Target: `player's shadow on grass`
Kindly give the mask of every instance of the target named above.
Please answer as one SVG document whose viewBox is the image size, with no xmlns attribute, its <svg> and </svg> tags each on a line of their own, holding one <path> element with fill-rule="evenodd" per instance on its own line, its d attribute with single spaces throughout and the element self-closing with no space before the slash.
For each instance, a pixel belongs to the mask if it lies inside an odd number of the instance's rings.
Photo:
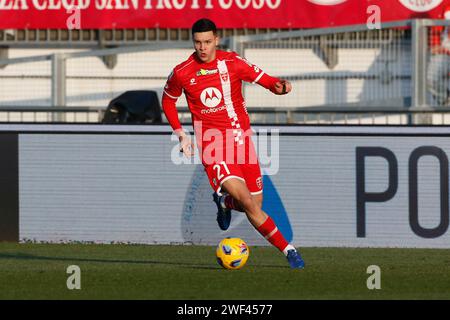
<svg viewBox="0 0 450 320">
<path fill-rule="evenodd" d="M 63 262 L 61 261 L 80 262 L 107 263 L 116 263 L 137 264 L 162 265 L 177 266 L 181 267 L 199 269 L 213 270 L 218 269 L 222 269 L 219 265 L 205 264 L 193 263 L 178 261 L 173 261 L 169 262 L 150 260 L 127 260 L 111 259 L 113 260 L 105 259 L 85 258 L 57 257 L 39 256 L 23 253 L 0 253 L 0 259 L 33 260 L 37 260 L 56 261 Z M 282 265 L 259 265 L 258 263 L 258 267 L 273 268 L 285 269 L 289 267 Z"/>
<path fill-rule="evenodd" d="M 168 262 L 151 260 L 137 260 L 101 259 L 90 258 L 62 257 L 57 257 L 39 256 L 23 253 L 0 253 L 0 259 L 34 260 L 59 261 L 82 262 L 105 263 L 120 263 L 133 264 L 168 265 L 172 265 L 177 266 L 207 269 L 217 269 L 217 267 L 214 267 L 208 264 L 191 263 L 187 262 L 177 261 Z"/>
</svg>

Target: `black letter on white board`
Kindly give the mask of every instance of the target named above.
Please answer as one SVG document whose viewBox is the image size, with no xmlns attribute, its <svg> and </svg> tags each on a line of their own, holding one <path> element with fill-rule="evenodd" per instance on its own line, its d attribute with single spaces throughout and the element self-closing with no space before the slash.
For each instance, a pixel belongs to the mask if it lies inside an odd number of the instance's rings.
<svg viewBox="0 0 450 320">
<path fill-rule="evenodd" d="M 365 237 L 366 233 L 366 202 L 384 202 L 393 198 L 396 193 L 398 185 L 398 167 L 397 160 L 393 152 L 386 148 L 380 147 L 356 147 L 356 183 L 357 215 L 356 217 L 357 237 Z M 378 193 L 370 193 L 365 191 L 365 157 L 381 157 L 387 160 L 389 168 L 389 183 L 386 191 Z"/>
<path fill-rule="evenodd" d="M 409 160 L 409 220 L 412 231 L 417 235 L 424 238 L 436 238 L 441 236 L 446 233 L 449 225 L 449 174 L 448 170 L 449 166 L 448 158 L 443 150 L 434 146 L 422 146 L 412 151 Z M 430 229 L 421 227 L 419 223 L 418 214 L 418 161 L 421 157 L 426 155 L 430 156 L 434 156 L 440 161 L 440 222 L 438 226 Z"/>
</svg>

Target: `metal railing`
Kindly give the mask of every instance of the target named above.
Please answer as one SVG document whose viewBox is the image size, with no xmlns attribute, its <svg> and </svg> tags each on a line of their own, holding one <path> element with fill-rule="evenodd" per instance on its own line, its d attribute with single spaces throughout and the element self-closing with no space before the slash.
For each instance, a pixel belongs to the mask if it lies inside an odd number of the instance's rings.
<svg viewBox="0 0 450 320">
<path fill-rule="evenodd" d="M 426 77 L 429 60 L 428 53 L 430 52 L 427 29 L 439 26 L 450 26 L 450 22 L 443 20 L 408 20 L 383 23 L 379 30 L 368 30 L 367 25 L 356 25 L 340 27 L 275 33 L 271 34 L 238 36 L 228 39 L 229 47 L 240 53 L 254 63 L 264 65 L 271 61 L 274 70 L 298 86 L 296 102 L 300 105 L 309 106 L 344 105 L 357 103 L 361 105 L 382 100 L 385 106 L 398 105 L 400 101 L 409 101 L 409 106 L 422 106 L 433 105 L 428 97 Z M 246 103 L 251 106 L 275 105 L 283 106 L 286 102 L 267 95 L 256 96 Z M 245 90 L 253 90 L 248 85 Z"/>
<path fill-rule="evenodd" d="M 321 124 L 384 125 L 408 125 L 420 122 L 421 117 L 430 117 L 435 125 L 450 125 L 450 108 L 442 107 L 414 108 L 396 107 L 323 107 L 299 108 L 284 108 L 272 107 L 270 108 L 249 108 L 248 112 L 252 124 Z M 43 123 L 101 123 L 105 112 L 105 107 L 28 107 L 0 106 L 0 122 Z M 178 108 L 179 118 L 182 123 L 189 126 L 191 122 L 191 115 L 188 108 Z M 167 124 L 167 120 L 163 114 L 162 121 Z"/>
<path fill-rule="evenodd" d="M 163 42 L 190 41 L 192 37 L 190 29 L 182 28 L 175 29 L 161 28 L 140 28 L 138 29 L 85 29 L 81 30 L 73 29 L 14 29 L 0 30 L 0 46 L 15 48 L 88 48 L 96 48 L 118 46 L 140 45 L 151 44 L 157 42 Z M 219 36 L 226 37 L 241 35 L 261 34 L 274 32 L 274 29 L 218 29 Z M 276 31 L 282 31 L 282 29 L 276 29 Z"/>
<path fill-rule="evenodd" d="M 98 123 L 102 121 L 106 109 L 102 107 L 71 107 L 59 106 L 53 107 L 31 106 L 17 107 L 19 106 L 0 106 L 0 122 L 6 122 L 37 123 L 41 122 L 48 123 Z"/>
<path fill-rule="evenodd" d="M 408 123 L 432 123 L 435 118 L 427 108 L 431 106 L 437 107 L 429 97 L 426 75 L 430 59 L 428 43 L 431 27 L 448 26 L 448 22 L 440 20 L 406 20 L 381 24 L 380 30 L 368 30 L 366 25 L 356 25 L 344 27 L 289 31 L 227 37 L 223 39 L 222 46 L 238 52 L 272 75 L 287 78 L 294 84 L 294 90 L 290 95 L 280 97 L 250 85 L 243 86 L 248 109 L 254 110 L 253 118 L 263 117 L 262 122 L 272 117 L 275 121 L 296 122 L 304 120 L 290 115 L 304 114 L 308 107 L 333 108 L 326 117 L 325 112 L 308 110 L 308 115 L 320 115 L 319 121 L 348 121 L 340 118 L 345 113 L 349 118 L 350 110 L 364 118 L 362 108 L 367 112 L 374 112 L 373 108 L 365 110 L 365 106 L 377 106 L 390 120 L 393 116 L 388 110 L 394 110 L 402 114 L 401 121 L 406 117 Z M 0 105 L 20 105 L 55 107 L 51 121 L 65 121 L 66 113 L 55 110 L 59 107 L 84 105 L 104 108 L 110 100 L 126 90 L 151 89 L 161 92 L 170 69 L 188 56 L 192 49 L 192 41 L 156 42 L 143 46 L 134 46 L 79 52 L 64 52 L 47 55 L 0 60 L 0 78 L 4 87 L 0 96 Z M 187 106 L 182 97 L 179 106 Z M 413 108 L 424 109 L 420 115 Z M 11 94 L 6 98 L 2 98 L 9 90 Z M 414 116 L 405 116 L 408 111 Z M 306 116 L 307 123 L 312 116 Z"/>
</svg>

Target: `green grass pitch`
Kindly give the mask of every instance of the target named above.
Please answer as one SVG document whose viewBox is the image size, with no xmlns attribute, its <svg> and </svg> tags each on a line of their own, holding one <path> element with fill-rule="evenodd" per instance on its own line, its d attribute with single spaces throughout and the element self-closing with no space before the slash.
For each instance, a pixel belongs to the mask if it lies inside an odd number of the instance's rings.
<svg viewBox="0 0 450 320">
<path fill-rule="evenodd" d="M 438 249 L 310 248 L 303 248 L 302 253 L 307 264 L 305 270 L 291 270 L 282 254 L 272 247 L 250 247 L 250 258 L 244 269 L 231 271 L 220 268 L 215 259 L 215 248 L 211 246 L 170 245 L 105 245 L 83 244 L 22 244 L 0 243 L 0 299 L 169 299 L 173 300 L 196 299 L 209 300 L 264 299 L 286 300 L 311 299 L 450 299 L 450 250 Z M 69 276 L 66 272 L 69 265 L 78 265 L 81 270 L 81 290 L 68 290 L 66 283 Z M 369 265 L 378 265 L 381 270 L 381 289 L 368 290 L 366 281 L 371 275 L 366 272 Z"/>
</svg>

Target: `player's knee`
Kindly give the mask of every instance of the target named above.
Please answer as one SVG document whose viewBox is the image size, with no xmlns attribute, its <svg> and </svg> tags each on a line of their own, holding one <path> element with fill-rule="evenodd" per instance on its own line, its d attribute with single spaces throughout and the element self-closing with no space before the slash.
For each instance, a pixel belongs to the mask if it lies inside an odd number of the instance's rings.
<svg viewBox="0 0 450 320">
<path fill-rule="evenodd" d="M 262 209 L 262 200 L 258 199 L 254 199 L 254 201 L 256 205 L 259 209 Z"/>
<path fill-rule="evenodd" d="M 258 194 L 256 195 L 252 195 L 252 197 L 255 203 L 259 209 L 262 209 L 262 205 L 263 199 L 262 194 Z"/>
<path fill-rule="evenodd" d="M 242 208 L 247 212 L 253 212 L 255 208 L 257 205 L 251 195 L 247 195 L 242 197 L 238 200 L 238 201 Z"/>
</svg>

